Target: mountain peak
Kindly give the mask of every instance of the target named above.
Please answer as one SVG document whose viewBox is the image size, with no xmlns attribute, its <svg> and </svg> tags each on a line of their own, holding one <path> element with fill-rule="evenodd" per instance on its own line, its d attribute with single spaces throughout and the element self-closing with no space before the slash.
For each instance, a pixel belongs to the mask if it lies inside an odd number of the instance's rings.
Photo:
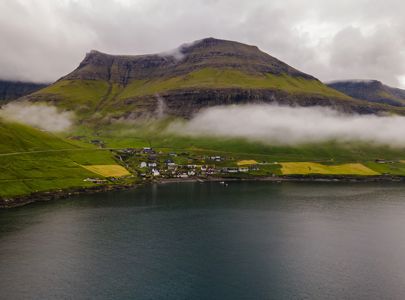
<svg viewBox="0 0 405 300">
<path fill-rule="evenodd" d="M 284 74 L 295 77 L 300 77 L 308 79 L 316 79 L 311 76 L 297 70 L 264 52 L 260 51 L 258 47 L 234 41 L 224 40 L 210 37 L 184 44 L 173 50 L 157 54 L 135 55 L 111 55 L 95 50 L 91 50 L 86 56 L 77 69 L 62 79 L 74 79 L 105 80 L 125 85 L 129 82 L 135 80 L 149 80 L 154 78 L 171 77 L 184 75 L 197 70 L 205 68 L 224 69 L 232 69 L 255 75 L 273 74 L 278 75 Z"/>
</svg>

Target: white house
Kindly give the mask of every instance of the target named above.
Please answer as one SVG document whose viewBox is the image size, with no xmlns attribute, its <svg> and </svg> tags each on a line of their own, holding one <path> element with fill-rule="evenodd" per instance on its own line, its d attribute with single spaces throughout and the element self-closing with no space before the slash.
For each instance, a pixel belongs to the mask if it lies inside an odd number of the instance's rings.
<svg viewBox="0 0 405 300">
<path fill-rule="evenodd" d="M 155 169 L 152 169 L 152 175 L 155 176 L 160 176 L 160 174 L 159 170 Z"/>
<path fill-rule="evenodd" d="M 140 168 L 144 168 L 147 167 L 147 163 L 145 162 L 141 162 L 140 164 Z"/>
</svg>

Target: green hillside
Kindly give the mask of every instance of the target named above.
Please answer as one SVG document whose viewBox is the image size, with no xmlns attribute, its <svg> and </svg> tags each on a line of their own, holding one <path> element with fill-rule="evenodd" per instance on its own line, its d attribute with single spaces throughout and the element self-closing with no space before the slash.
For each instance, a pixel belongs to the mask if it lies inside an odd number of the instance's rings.
<svg viewBox="0 0 405 300">
<path fill-rule="evenodd" d="M 93 183 L 85 182 L 83 180 L 89 177 L 94 177 L 96 176 L 79 165 L 104 164 L 116 164 L 109 151 L 96 149 L 89 145 L 80 144 L 76 142 L 65 140 L 54 135 L 21 125 L 0 121 L 0 137 L 1 141 L 0 148 L 0 197 L 8 197 L 27 194 L 34 192 L 76 187 L 93 186 Z"/>
<path fill-rule="evenodd" d="M 15 123 L 11 123 L 0 120 L 0 154 L 18 152 L 45 150 L 54 149 L 75 149 L 79 148 L 76 144 L 65 141 L 53 135 L 30 127 Z"/>
<path fill-rule="evenodd" d="M 227 89 L 231 88 L 250 89 L 270 89 L 298 95 L 314 95 L 339 98 L 350 102 L 351 98 L 333 89 L 327 87 L 317 80 L 290 76 L 286 74 L 276 75 L 272 74 L 258 75 L 246 74 L 239 70 L 206 68 L 181 76 L 169 78 L 160 78 L 149 80 L 135 80 L 125 86 L 117 84 L 111 84 L 105 81 L 99 80 L 62 80 L 32 95 L 33 98 L 39 97 L 46 99 L 64 109 L 74 110 L 80 116 L 90 116 L 97 112 L 104 116 L 110 114 L 123 114 L 127 112 L 134 112 L 137 108 L 142 110 L 142 96 L 150 96 L 171 91 L 199 89 Z M 125 100 L 139 98 L 132 104 Z"/>
</svg>

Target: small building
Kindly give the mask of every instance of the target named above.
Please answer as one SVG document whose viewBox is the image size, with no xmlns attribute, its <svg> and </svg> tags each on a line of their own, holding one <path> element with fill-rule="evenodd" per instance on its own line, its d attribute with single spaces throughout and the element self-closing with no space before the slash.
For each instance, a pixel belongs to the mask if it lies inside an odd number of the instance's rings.
<svg viewBox="0 0 405 300">
<path fill-rule="evenodd" d="M 107 182 L 107 180 L 96 178 L 87 178 L 82 181 L 94 183 L 97 184 L 102 184 Z"/>
<path fill-rule="evenodd" d="M 244 173 L 249 171 L 249 168 L 247 167 L 239 167 L 238 170 L 238 172 L 243 172 Z"/>
<path fill-rule="evenodd" d="M 189 170 L 187 173 L 188 176 L 195 176 L 196 174 L 196 172 L 192 170 Z"/>
<path fill-rule="evenodd" d="M 221 156 L 211 156 L 210 159 L 214 161 L 220 162 L 222 160 Z"/>
<path fill-rule="evenodd" d="M 91 140 L 90 142 L 95 145 L 100 146 L 98 147 L 103 148 L 105 147 L 105 143 L 101 140 L 94 139 L 96 140 Z"/>
<path fill-rule="evenodd" d="M 393 161 L 381 159 L 376 159 L 375 162 L 381 164 L 391 164 L 395 162 Z"/>
<path fill-rule="evenodd" d="M 155 162 L 148 162 L 147 165 L 149 167 L 153 167 L 151 168 L 157 167 L 157 163 Z"/>
<path fill-rule="evenodd" d="M 152 169 L 152 175 L 155 176 L 160 176 L 160 174 L 159 170 L 155 169 Z"/>
<path fill-rule="evenodd" d="M 140 168 L 146 168 L 147 167 L 147 163 L 145 162 L 141 162 L 140 164 Z"/>
</svg>

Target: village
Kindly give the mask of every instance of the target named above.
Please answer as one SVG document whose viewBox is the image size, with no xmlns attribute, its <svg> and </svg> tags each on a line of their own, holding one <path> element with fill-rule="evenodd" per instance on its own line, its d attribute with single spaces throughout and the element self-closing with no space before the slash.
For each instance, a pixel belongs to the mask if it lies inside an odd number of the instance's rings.
<svg viewBox="0 0 405 300">
<path fill-rule="evenodd" d="M 157 151 L 150 147 L 145 147 L 141 149 L 129 148 L 116 151 L 116 156 L 118 160 L 125 164 L 125 167 L 132 171 L 144 179 L 160 177 L 161 178 L 184 178 L 207 177 L 242 177 L 252 175 L 259 175 L 258 173 L 261 169 L 261 165 L 268 164 L 265 162 L 258 162 L 254 160 L 244 160 L 238 161 L 233 157 L 217 155 L 198 154 L 186 152 L 169 152 Z M 270 172 L 266 172 L 266 175 L 274 175 Z"/>
</svg>

